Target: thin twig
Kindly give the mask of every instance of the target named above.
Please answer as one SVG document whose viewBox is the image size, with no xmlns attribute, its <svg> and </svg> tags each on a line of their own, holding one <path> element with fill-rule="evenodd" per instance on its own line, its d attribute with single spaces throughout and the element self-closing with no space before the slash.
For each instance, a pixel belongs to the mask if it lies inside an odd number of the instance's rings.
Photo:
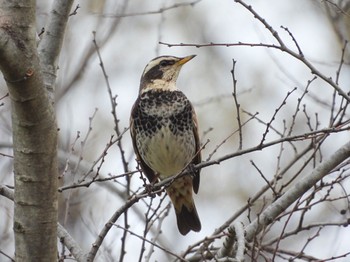
<svg viewBox="0 0 350 262">
<path fill-rule="evenodd" d="M 250 162 L 253 166 L 258 172 L 269 187 L 273 193 L 275 197 L 278 197 L 279 195 L 275 190 L 272 185 L 266 178 L 262 172 L 257 166 L 252 159 L 251 161 L 250 159 Z"/>
<path fill-rule="evenodd" d="M 69 14 L 69 16 L 77 15 L 79 13 L 77 12 L 80 7 L 80 6 L 78 3 L 72 13 Z"/>
<path fill-rule="evenodd" d="M 122 134 L 119 127 L 119 120 L 116 113 L 117 101 L 116 103 L 117 95 L 113 96 L 112 90 L 109 81 L 108 77 L 97 42 L 96 41 L 96 32 L 93 32 L 93 37 L 94 35 L 93 41 L 100 64 L 101 69 L 105 80 L 111 104 L 112 109 L 112 113 L 114 120 L 115 127 L 114 128 L 116 133 L 119 138 Z M 117 142 L 117 143 L 121 156 L 124 172 L 129 172 L 128 163 L 125 156 L 125 152 L 122 145 L 121 138 Z M 121 248 L 119 261 L 122 262 L 124 259 L 126 252 L 125 250 L 126 244 L 127 231 L 124 231 L 123 235 L 121 239 L 122 243 Z M 126 183 L 126 198 L 130 197 L 130 177 L 125 175 Z M 129 227 L 128 222 L 128 214 L 127 210 L 123 213 L 124 219 L 124 225 L 126 228 Z"/>
<path fill-rule="evenodd" d="M 333 81 L 331 77 L 328 77 L 323 74 L 304 57 L 290 49 L 286 47 L 275 30 L 269 30 L 281 45 L 261 43 L 249 43 L 245 42 L 229 43 L 212 43 L 214 42 L 202 44 L 184 43 L 175 44 L 171 43 L 163 42 L 158 43 L 171 47 L 181 46 L 182 47 L 194 47 L 198 48 L 205 47 L 219 47 L 217 46 L 226 47 L 241 46 L 258 47 L 271 48 L 279 50 L 286 53 L 300 61 L 311 70 L 311 73 L 317 76 L 323 80 L 335 89 L 339 95 L 340 95 L 350 102 L 350 98 L 348 94 L 340 88 L 340 86 Z M 239 0 L 234 0 L 240 3 L 242 2 Z M 260 19 L 258 20 L 264 20 L 259 15 Z M 248 10 L 252 10 L 251 6 Z M 271 28 L 271 26 L 268 27 Z"/>
<path fill-rule="evenodd" d="M 178 255 L 177 254 L 170 251 L 171 250 L 166 249 L 161 246 L 157 245 L 156 243 L 152 242 L 149 240 L 141 236 L 126 228 L 124 228 L 118 225 L 115 225 L 116 227 L 126 231 L 128 231 L 129 234 L 134 236 L 152 245 L 169 254 L 175 257 L 181 261 L 186 262 L 188 262 L 189 261 L 182 258 Z"/>
<path fill-rule="evenodd" d="M 235 130 L 226 137 L 217 145 L 216 146 L 213 151 L 209 154 L 206 160 L 207 161 L 209 161 L 211 159 L 221 146 L 225 144 L 229 138 L 230 138 L 238 132 L 241 130 L 239 128 Z M 242 127 L 244 126 L 250 121 L 255 118 L 258 113 L 254 114 L 256 115 L 253 115 L 248 119 L 241 125 Z"/>
<path fill-rule="evenodd" d="M 231 72 L 233 83 L 233 91 L 232 96 L 233 96 L 236 109 L 237 119 L 239 134 L 239 148 L 237 149 L 241 150 L 243 147 L 243 141 L 242 126 L 240 114 L 240 104 L 238 103 L 237 92 L 237 81 L 235 77 L 235 68 L 236 62 L 233 58 L 233 63 Z"/>
<path fill-rule="evenodd" d="M 262 136 L 261 142 L 259 143 L 263 144 L 269 131 L 271 125 L 273 121 L 274 121 L 277 114 L 282 108 L 285 105 L 288 98 L 293 92 L 297 90 L 296 88 L 293 88 L 292 91 L 288 91 L 286 96 L 280 105 L 275 111 L 270 120 L 266 125 L 266 127 L 265 131 Z"/>
<path fill-rule="evenodd" d="M 297 99 L 298 102 L 297 103 L 296 107 L 295 112 L 292 116 L 292 121 L 290 125 L 289 132 L 288 131 L 287 136 L 290 136 L 292 133 L 294 126 L 295 126 L 296 118 L 300 110 L 300 107 L 301 103 L 308 92 L 309 86 L 310 88 L 311 83 L 317 79 L 316 76 L 309 80 L 308 79 L 307 84 L 304 91 L 303 92 L 300 98 Z"/>
<path fill-rule="evenodd" d="M 163 7 L 158 9 L 158 10 L 142 12 L 137 12 L 125 14 L 118 15 L 110 14 L 105 14 L 102 16 L 106 17 L 123 18 L 127 17 L 142 16 L 146 15 L 163 14 L 163 13 L 172 9 L 175 9 L 180 7 L 189 6 L 193 7 L 193 6 L 203 0 L 196 0 L 196 1 L 181 3 L 177 3 L 167 7 Z"/>
</svg>

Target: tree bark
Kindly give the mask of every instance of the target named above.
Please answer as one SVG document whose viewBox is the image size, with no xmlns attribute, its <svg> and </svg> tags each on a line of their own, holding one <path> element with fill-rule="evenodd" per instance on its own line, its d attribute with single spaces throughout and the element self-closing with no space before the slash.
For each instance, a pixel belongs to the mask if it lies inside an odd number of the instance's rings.
<svg viewBox="0 0 350 262">
<path fill-rule="evenodd" d="M 58 175 L 57 162 L 57 131 L 54 110 L 47 93 L 44 83 L 37 51 L 35 18 L 36 4 L 34 0 L 0 0 L 0 67 L 7 84 L 11 101 L 11 111 L 13 134 L 15 189 L 14 199 L 15 203 L 14 218 L 15 246 L 15 258 L 16 262 L 25 261 L 57 261 L 57 179 Z"/>
</svg>

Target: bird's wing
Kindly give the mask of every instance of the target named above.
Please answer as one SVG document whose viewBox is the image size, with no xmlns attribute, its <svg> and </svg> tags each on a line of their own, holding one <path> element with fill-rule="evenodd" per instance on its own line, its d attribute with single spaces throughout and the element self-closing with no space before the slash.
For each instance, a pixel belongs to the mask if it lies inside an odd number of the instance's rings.
<svg viewBox="0 0 350 262">
<path fill-rule="evenodd" d="M 196 114 L 193 107 L 192 105 L 192 113 L 193 129 L 193 133 L 195 138 L 196 150 L 196 155 L 192 162 L 192 164 L 198 164 L 202 161 L 201 160 L 200 143 L 198 127 L 198 123 Z M 196 170 L 194 175 L 193 182 L 193 188 L 195 193 L 197 193 L 199 188 L 200 180 L 200 170 Z"/>
<path fill-rule="evenodd" d="M 135 154 L 138 161 L 144 174 L 145 174 L 150 183 L 154 183 L 158 182 L 158 180 L 157 176 L 153 170 L 145 163 L 141 156 L 137 147 L 136 140 L 136 133 L 134 120 L 135 112 L 137 109 L 137 100 L 133 107 L 131 112 L 130 123 L 130 132 L 132 140 L 132 142 Z"/>
</svg>

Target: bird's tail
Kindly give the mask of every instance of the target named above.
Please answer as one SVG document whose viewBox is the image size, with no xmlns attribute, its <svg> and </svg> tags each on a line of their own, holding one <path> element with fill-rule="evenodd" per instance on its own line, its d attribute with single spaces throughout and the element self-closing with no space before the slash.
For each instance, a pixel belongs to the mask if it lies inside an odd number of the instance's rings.
<svg viewBox="0 0 350 262">
<path fill-rule="evenodd" d="M 179 231 L 182 235 L 186 235 L 190 230 L 197 232 L 201 230 L 201 224 L 194 202 L 192 194 L 192 178 L 189 176 L 185 176 L 173 182 L 171 186 L 167 188 L 167 192 L 174 206 L 176 214 L 177 219 L 177 223 Z"/>
</svg>

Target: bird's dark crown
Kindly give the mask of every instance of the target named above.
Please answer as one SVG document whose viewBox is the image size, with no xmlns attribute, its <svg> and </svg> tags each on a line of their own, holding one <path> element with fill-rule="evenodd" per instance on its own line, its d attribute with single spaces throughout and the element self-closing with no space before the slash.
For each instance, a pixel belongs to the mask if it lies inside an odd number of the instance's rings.
<svg viewBox="0 0 350 262">
<path fill-rule="evenodd" d="M 147 65 L 144 70 L 141 78 L 147 80 L 162 79 L 163 75 L 166 70 L 171 68 L 176 63 L 182 59 L 177 57 L 171 56 L 160 56 L 151 60 Z"/>
</svg>

